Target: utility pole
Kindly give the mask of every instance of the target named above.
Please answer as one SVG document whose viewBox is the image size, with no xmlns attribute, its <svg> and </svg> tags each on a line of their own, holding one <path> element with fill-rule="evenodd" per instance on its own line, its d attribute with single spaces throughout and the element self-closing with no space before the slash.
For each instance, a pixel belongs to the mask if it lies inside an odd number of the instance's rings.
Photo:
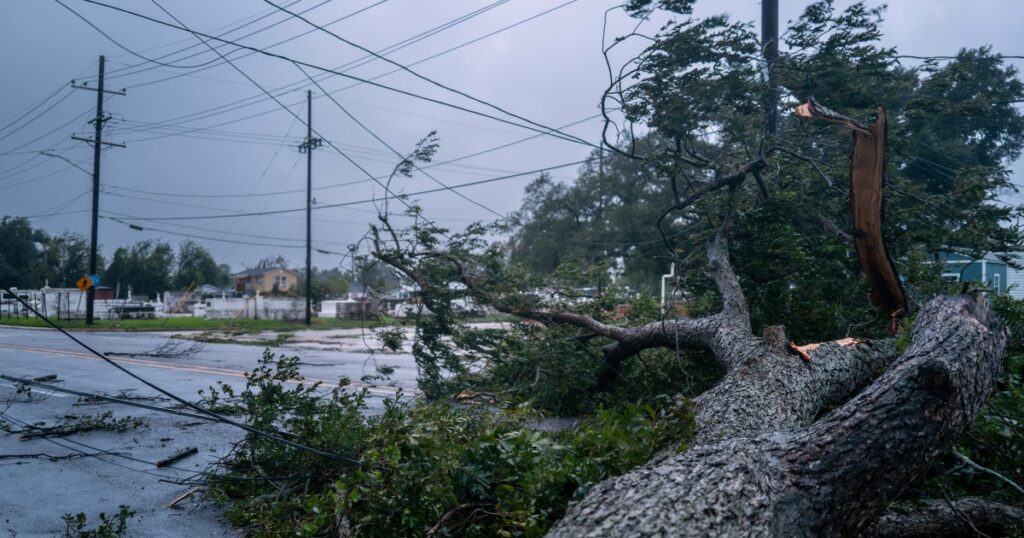
<svg viewBox="0 0 1024 538">
<path fill-rule="evenodd" d="M 778 111 L 778 83 L 775 69 L 778 56 L 778 0 L 762 0 L 762 46 L 765 63 L 766 81 L 768 88 L 767 93 L 767 107 L 766 130 L 769 135 L 775 135 L 777 131 Z"/>
<path fill-rule="evenodd" d="M 85 83 L 76 86 L 72 80 L 72 88 L 96 91 L 97 95 L 96 117 L 89 122 L 94 125 L 95 131 L 94 138 L 90 139 L 73 135 L 73 139 L 93 144 L 94 151 L 92 204 L 90 253 L 89 264 L 89 275 L 97 275 L 98 215 L 99 202 L 101 149 L 103 145 L 114 146 L 124 148 L 125 144 L 120 144 L 102 141 L 102 130 L 105 123 L 110 119 L 109 115 L 104 116 L 103 109 L 104 93 L 125 96 L 125 91 L 104 90 L 104 74 L 105 58 L 102 54 L 99 58 L 98 80 L 96 89 Z M 94 310 L 95 284 L 87 288 L 86 315 L 86 323 L 90 325 L 94 323 Z"/>
<path fill-rule="evenodd" d="M 305 140 L 299 147 L 299 152 L 307 154 L 307 197 L 306 220 L 306 268 L 305 291 L 305 325 L 311 325 L 311 281 L 312 277 L 311 268 L 311 217 L 312 195 L 312 150 L 320 146 L 323 141 L 319 138 L 314 138 L 312 128 L 312 109 L 311 90 L 307 90 L 307 136 Z"/>
</svg>

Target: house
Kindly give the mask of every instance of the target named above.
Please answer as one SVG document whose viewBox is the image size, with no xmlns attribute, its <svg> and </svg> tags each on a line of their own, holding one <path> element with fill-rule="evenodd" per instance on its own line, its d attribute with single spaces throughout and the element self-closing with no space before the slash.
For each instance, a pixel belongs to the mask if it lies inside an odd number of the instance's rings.
<svg viewBox="0 0 1024 538">
<path fill-rule="evenodd" d="M 1001 260 L 992 253 L 987 253 L 979 258 L 971 258 L 964 255 L 953 253 L 941 253 L 936 256 L 942 265 L 942 277 L 947 280 L 964 282 L 969 281 L 980 282 L 1000 294 L 1007 292 L 1012 280 L 1024 282 L 1024 275 L 1010 267 L 1006 261 Z M 1024 290 L 1016 287 L 1009 292 L 1013 297 L 1018 298 L 1024 297 Z"/>
<path fill-rule="evenodd" d="M 296 287 L 299 275 L 297 272 L 283 267 L 274 267 L 262 269 L 250 269 L 231 275 L 234 281 L 236 291 L 241 292 L 263 293 L 286 292 Z"/>
<path fill-rule="evenodd" d="M 1023 269 L 1017 269 L 1011 266 L 1007 268 L 1007 276 L 1005 280 L 1008 292 L 1013 298 L 1019 300 L 1024 299 L 1024 253 L 1019 252 L 1009 255 L 1015 264 L 1020 265 Z"/>
</svg>

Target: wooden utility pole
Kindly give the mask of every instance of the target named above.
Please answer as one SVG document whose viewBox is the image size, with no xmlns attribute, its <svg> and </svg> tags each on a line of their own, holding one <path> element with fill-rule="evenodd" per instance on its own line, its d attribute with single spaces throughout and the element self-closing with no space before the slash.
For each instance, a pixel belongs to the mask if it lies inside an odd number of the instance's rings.
<svg viewBox="0 0 1024 538">
<path fill-rule="evenodd" d="M 72 139 L 78 140 L 92 144 L 94 150 L 92 204 L 90 244 L 89 271 L 90 276 L 97 275 L 98 215 L 100 184 L 100 173 L 101 151 L 103 145 L 125 147 L 123 144 L 102 141 L 102 132 L 104 124 L 110 119 L 109 115 L 104 116 L 103 107 L 104 94 L 125 95 L 125 91 L 104 90 L 104 77 L 105 57 L 101 55 L 99 61 L 97 88 L 90 87 L 87 83 L 76 85 L 72 82 L 72 88 L 95 91 L 97 94 L 96 117 L 90 121 L 94 126 L 94 138 L 90 139 L 73 135 Z M 94 310 L 95 284 L 87 288 L 86 313 L 86 323 L 90 325 L 94 323 Z"/>
<path fill-rule="evenodd" d="M 766 92 L 766 108 L 767 112 L 766 123 L 766 132 L 770 135 L 775 135 L 777 131 L 778 111 L 778 83 L 776 73 L 776 64 L 778 57 L 778 0 L 762 0 L 762 50 L 765 63 L 765 81 L 768 88 Z"/>
<path fill-rule="evenodd" d="M 311 91 L 307 89 L 307 136 L 305 140 L 299 147 L 299 151 L 307 153 L 307 196 L 306 219 L 306 256 L 305 301 L 305 325 L 311 325 L 311 281 L 312 277 L 311 268 L 311 217 L 312 195 L 312 150 L 320 146 L 323 141 L 319 138 L 314 138 L 312 128 L 312 110 Z"/>
</svg>

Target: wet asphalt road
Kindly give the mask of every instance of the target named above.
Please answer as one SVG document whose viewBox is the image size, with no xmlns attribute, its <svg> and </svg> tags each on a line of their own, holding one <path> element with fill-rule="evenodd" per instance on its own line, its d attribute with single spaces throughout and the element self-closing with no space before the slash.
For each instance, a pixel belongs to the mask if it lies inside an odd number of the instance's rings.
<svg viewBox="0 0 1024 538">
<path fill-rule="evenodd" d="M 84 512 L 93 523 L 100 512 L 113 513 L 124 503 L 137 513 L 129 525 L 131 536 L 233 536 L 238 534 L 221 519 L 218 508 L 184 501 L 181 509 L 168 509 L 167 504 L 190 488 L 173 482 L 188 478 L 225 454 L 242 434 L 233 427 L 114 404 L 77 405 L 79 397 L 35 388 L 30 398 L 16 392 L 15 384 L 0 379 L 0 419 L 16 430 L 27 424 L 53 425 L 67 415 L 89 415 L 111 410 L 116 418 L 130 416 L 143 418 L 147 425 L 125 432 L 92 431 L 63 438 L 22 440 L 15 434 L 0 433 L 0 536 L 50 536 L 63 533 L 62 514 Z M 159 396 L 156 392 L 99 359 L 56 331 L 0 327 L 0 374 L 26 379 L 55 374 L 61 387 L 87 392 L 114 395 L 127 390 L 132 396 Z M 244 384 L 243 373 L 255 366 L 263 350 L 256 346 L 229 344 L 206 344 L 194 356 L 174 358 L 114 357 L 124 367 L 174 394 L 195 401 L 198 391 L 221 381 L 240 389 Z M 415 390 L 415 366 L 410 355 L 371 355 L 351 352 L 273 349 L 302 359 L 304 376 L 332 388 L 340 377 L 350 377 L 355 388 L 368 387 L 370 414 L 380 407 L 383 398 L 393 397 L 397 386 Z M 170 339 L 171 333 L 75 332 L 77 337 L 100 352 L 135 353 L 151 351 Z M 359 380 L 375 371 L 375 363 L 396 367 L 389 386 L 365 385 Z M 199 453 L 168 468 L 157 468 L 153 463 L 189 446 L 199 448 Z M 46 456 L 63 456 L 78 454 L 74 458 L 51 461 Z M 174 402 L 158 400 L 145 402 L 167 407 Z"/>
</svg>

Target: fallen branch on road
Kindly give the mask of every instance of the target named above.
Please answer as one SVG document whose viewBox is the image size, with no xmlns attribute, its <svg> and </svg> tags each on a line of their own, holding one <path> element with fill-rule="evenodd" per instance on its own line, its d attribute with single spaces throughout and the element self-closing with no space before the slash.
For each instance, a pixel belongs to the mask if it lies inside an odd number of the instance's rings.
<svg viewBox="0 0 1024 538">
<path fill-rule="evenodd" d="M 198 453 L 198 449 L 195 447 L 190 447 L 180 451 L 169 457 L 156 462 L 156 467 L 166 467 Z"/>
</svg>

